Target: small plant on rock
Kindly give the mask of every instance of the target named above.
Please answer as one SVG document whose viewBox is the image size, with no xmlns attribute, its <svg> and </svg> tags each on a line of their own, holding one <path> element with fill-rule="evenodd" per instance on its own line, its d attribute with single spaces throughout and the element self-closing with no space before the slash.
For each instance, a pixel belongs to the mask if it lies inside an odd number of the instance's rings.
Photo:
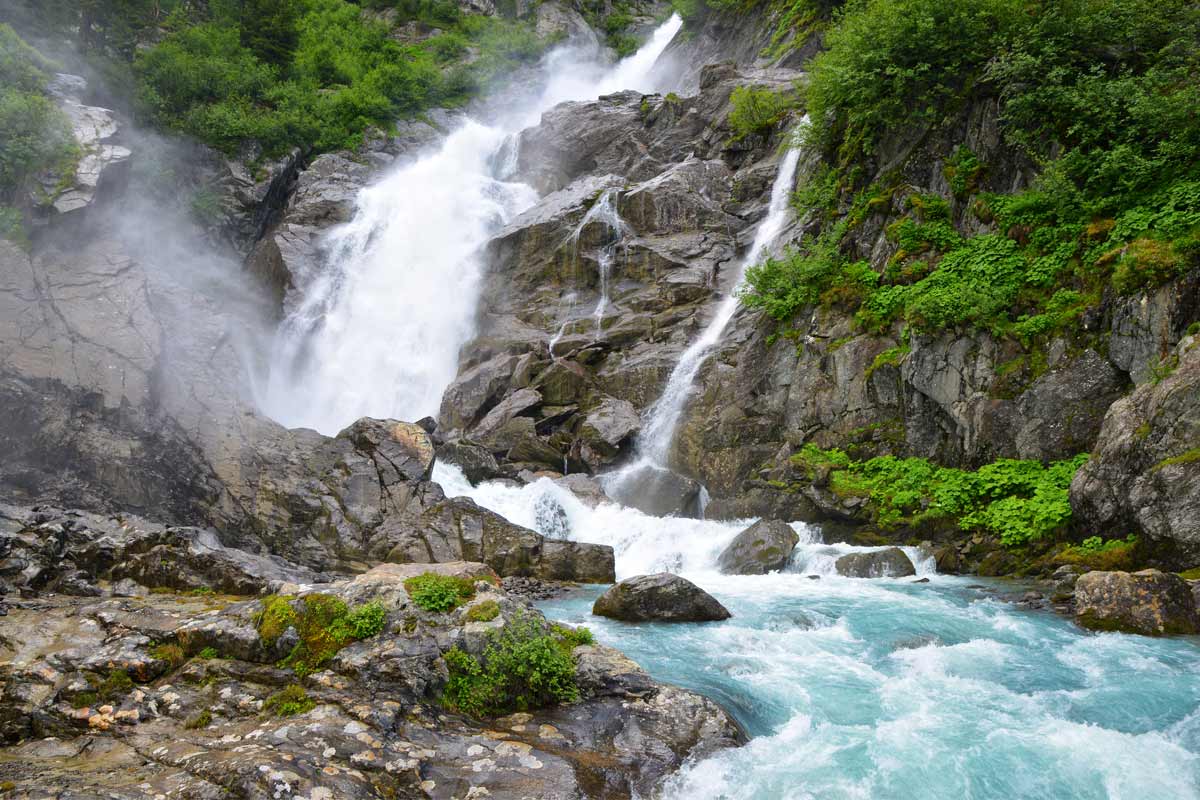
<svg viewBox="0 0 1200 800">
<path fill-rule="evenodd" d="M 500 613 L 500 607 L 497 601 L 493 600 L 485 600 L 472 606 L 467 610 L 466 619 L 471 622 L 486 622 L 496 619 Z"/>
<path fill-rule="evenodd" d="M 298 684 L 291 684 L 267 698 L 263 706 L 264 710 L 273 710 L 278 716 L 287 717 L 307 712 L 315 707 L 316 703 L 307 694 L 304 688 Z"/>
<path fill-rule="evenodd" d="M 167 662 L 172 670 L 177 667 L 186 660 L 186 656 L 182 648 L 177 644 L 160 644 L 151 650 L 151 655 L 158 660 Z"/>
<path fill-rule="evenodd" d="M 570 644 L 556 628 L 547 631 L 541 619 L 531 615 L 520 615 L 503 628 L 492 633 L 481 657 L 477 658 L 456 647 L 445 653 L 445 659 L 451 673 L 443 694 L 443 702 L 450 708 L 472 716 L 492 716 L 574 701 L 580 698 Z"/>
<path fill-rule="evenodd" d="M 413 602 L 422 609 L 433 612 L 448 612 L 473 597 L 475 592 L 474 583 L 471 579 L 427 572 L 408 579 L 404 583 L 405 588 Z"/>
<path fill-rule="evenodd" d="M 208 709 L 204 709 L 197 714 L 189 718 L 185 723 L 184 727 L 189 730 L 202 729 L 208 727 L 212 721 L 212 712 Z"/>
</svg>

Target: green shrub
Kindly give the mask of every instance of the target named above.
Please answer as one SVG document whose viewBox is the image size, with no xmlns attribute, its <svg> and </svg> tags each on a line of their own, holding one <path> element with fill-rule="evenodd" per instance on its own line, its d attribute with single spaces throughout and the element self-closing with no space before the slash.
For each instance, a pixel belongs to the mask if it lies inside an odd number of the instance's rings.
<svg viewBox="0 0 1200 800">
<path fill-rule="evenodd" d="M 204 647 L 197 655 L 198 658 L 207 660 L 220 658 L 219 652 L 214 647 Z"/>
<path fill-rule="evenodd" d="M 774 92 L 768 89 L 745 86 L 734 88 L 730 98 L 732 109 L 727 120 L 735 135 L 735 140 L 754 134 L 767 133 L 788 113 L 797 106 L 797 99 L 783 92 Z"/>
<path fill-rule="evenodd" d="M 473 579 L 442 575 L 430 571 L 408 579 L 404 583 L 405 588 L 413 602 L 422 609 L 433 612 L 447 612 L 473 597 L 475 592 Z"/>
<path fill-rule="evenodd" d="M 379 601 L 372 601 L 356 608 L 349 612 L 338 624 L 339 633 L 345 638 L 359 640 L 372 637 L 381 632 L 385 626 L 386 616 L 385 609 Z"/>
<path fill-rule="evenodd" d="M 552 633 L 557 636 L 564 647 L 568 650 L 573 650 L 576 646 L 590 645 L 594 644 L 594 636 L 591 630 L 584 626 L 572 627 L 556 623 L 551 626 Z"/>
<path fill-rule="evenodd" d="M 289 717 L 312 710 L 316 704 L 307 694 L 304 688 L 297 684 L 291 684 L 267 698 L 264 702 L 263 707 L 265 711 L 274 711 L 279 717 Z"/>
<path fill-rule="evenodd" d="M 456 647 L 444 654 L 450 674 L 442 701 L 452 709 L 477 717 L 498 715 L 578 700 L 579 692 L 575 679 L 575 666 L 565 639 L 554 632 L 547 633 L 540 619 L 532 615 L 516 617 L 500 630 L 492 632 L 481 658 L 477 659 Z"/>
<path fill-rule="evenodd" d="M 1076 564 L 1095 570 L 1127 570 L 1137 565 L 1136 552 L 1139 538 L 1132 534 L 1123 539 L 1105 540 L 1098 536 L 1088 537 L 1077 545 L 1070 545 L 1055 555 L 1055 560 L 1061 563 Z"/>
<path fill-rule="evenodd" d="M 838 496 L 867 498 L 874 521 L 885 529 L 913 526 L 927 520 L 950 520 L 964 531 L 983 530 L 996 534 L 1005 545 L 1017 545 L 1048 537 L 1067 529 L 1071 520 L 1069 485 L 1075 473 L 1087 458 L 1086 454 L 1046 465 L 1033 461 L 1002 459 L 972 471 L 937 466 L 924 459 L 884 456 L 857 462 L 839 449 L 824 450 L 810 443 L 791 458 L 811 481 L 819 468 L 831 469 L 829 486 Z"/>
</svg>

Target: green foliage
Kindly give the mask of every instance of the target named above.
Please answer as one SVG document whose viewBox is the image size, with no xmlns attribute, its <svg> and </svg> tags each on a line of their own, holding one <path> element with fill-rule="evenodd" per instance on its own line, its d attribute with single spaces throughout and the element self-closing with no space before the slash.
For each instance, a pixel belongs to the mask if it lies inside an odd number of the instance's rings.
<svg viewBox="0 0 1200 800">
<path fill-rule="evenodd" d="M 558 637 L 563 647 L 572 651 L 575 647 L 594 644 L 594 636 L 591 630 L 584 626 L 572 627 L 556 623 L 551 626 L 552 633 Z"/>
<path fill-rule="evenodd" d="M 18 205 L 40 175 L 50 173 L 60 182 L 71 176 L 73 165 L 79 154 L 69 121 L 65 115 L 43 92 L 49 71 L 56 67 L 17 36 L 9 25 L 0 24 L 0 203 L 13 202 Z M 23 243 L 24 237 L 20 211 L 3 207 L 0 211 L 0 236 Z"/>
<path fill-rule="evenodd" d="M 733 90 L 730 97 L 732 108 L 728 118 L 729 125 L 733 129 L 735 141 L 753 134 L 767 133 L 792 110 L 796 107 L 798 102 L 795 96 L 785 92 L 774 92 L 768 89 L 741 85 Z"/>
<path fill-rule="evenodd" d="M 161 126 L 187 133 L 230 153 L 247 141 L 257 141 L 269 157 L 295 146 L 323 150 L 355 146 L 368 126 L 390 127 L 397 118 L 412 117 L 433 106 L 460 104 L 514 65 L 538 58 L 545 46 L 528 22 L 463 14 L 453 4 L 434 2 L 373 3 L 397 7 L 399 20 L 417 19 L 444 31 L 421 46 L 399 43 L 387 25 L 363 14 L 359 6 L 346 0 L 248 0 L 241 15 L 211 12 L 181 19 L 175 30 L 155 46 L 139 52 L 134 62 L 141 114 Z M 456 64 L 471 55 L 470 64 Z"/>
<path fill-rule="evenodd" d="M 298 10 L 292 0 L 240 0 L 240 44 L 262 62 L 285 68 L 292 60 L 299 37 L 296 25 Z"/>
<path fill-rule="evenodd" d="M 500 607 L 497 601 L 493 600 L 485 600 L 481 602 L 473 605 L 467 610 L 466 619 L 471 622 L 486 622 L 496 619 L 500 614 Z"/>
<path fill-rule="evenodd" d="M 818 469 L 830 469 L 830 487 L 839 496 L 867 498 L 876 523 L 885 528 L 912 526 L 924 520 L 951 520 L 964 531 L 985 530 L 997 534 L 1005 545 L 1016 545 L 1044 538 L 1066 529 L 1070 521 L 1069 484 L 1076 471 L 1088 459 L 1086 454 L 1064 461 L 1044 465 L 1035 461 L 1000 459 L 973 472 L 937 466 L 924 459 L 883 456 L 860 462 L 838 449 L 825 450 L 808 443 L 791 461 L 812 479 Z"/>
<path fill-rule="evenodd" d="M 24 227 L 23 215 L 18 209 L 4 206 L 0 206 L 0 239 L 5 239 L 14 242 L 22 247 L 27 247 L 29 242 Z"/>
<path fill-rule="evenodd" d="M 289 717 L 312 710 L 316 704 L 307 694 L 304 688 L 297 684 L 290 684 L 283 689 L 267 698 L 264 702 L 263 707 L 265 711 L 274 711 L 279 717 Z"/>
<path fill-rule="evenodd" d="M 1156 472 L 1165 468 L 1173 466 L 1188 465 L 1200 462 L 1200 447 L 1196 447 L 1188 450 L 1178 455 L 1164 459 L 1153 466 L 1152 471 Z"/>
<path fill-rule="evenodd" d="M 351 610 L 340 598 L 330 594 L 314 593 L 302 597 L 298 612 L 294 598 L 287 596 L 271 596 L 263 599 L 263 608 L 258 614 L 255 621 L 260 637 L 267 646 L 272 646 L 289 627 L 295 627 L 299 641 L 280 665 L 293 670 L 298 676 L 303 677 L 321 669 L 342 648 L 353 641 L 368 638 L 382 632 L 386 619 L 386 612 L 379 602 L 366 603 Z"/>
<path fill-rule="evenodd" d="M 929 2 L 922 0 L 851 0 L 826 36 L 827 50 L 813 60 L 806 98 L 811 118 L 810 143 L 824 149 L 828 162 L 797 194 L 801 211 L 819 210 L 822 231 L 785 258 L 751 271 L 746 300 L 785 321 L 807 304 L 841 302 L 857 310 L 860 328 L 879 331 L 899 321 L 925 331 L 971 325 L 1014 336 L 1027 346 L 1071 324 L 1110 287 L 1125 295 L 1154 287 L 1200 266 L 1200 119 L 1193 112 L 1200 104 L 1200 5 L 1184 0 L 1081 0 L 1029 4 L 1016 0 Z M 872 287 L 848 249 L 846 234 L 863 221 L 852 208 L 835 218 L 840 202 L 879 166 L 874 160 L 884 137 L 911 137 L 961 124 L 964 108 L 982 101 L 999 102 L 1004 140 L 1044 169 L 1029 189 L 1010 195 L 979 194 L 979 182 L 987 170 L 973 151 L 961 144 L 946 159 L 942 170 L 955 197 L 976 196 L 973 213 L 997 232 L 964 239 L 945 199 L 933 209 L 927 197 L 911 198 L 908 211 L 887 228 L 899 249 Z"/>
<path fill-rule="evenodd" d="M 1061 563 L 1078 564 L 1089 569 L 1102 570 L 1126 570 L 1136 565 L 1136 551 L 1138 544 L 1138 537 L 1132 534 L 1125 538 L 1105 540 L 1098 536 L 1087 537 L 1079 545 L 1070 545 L 1055 555 L 1055 560 Z"/>
<path fill-rule="evenodd" d="M 427 572 L 404 581 L 405 588 L 413 602 L 425 611 L 440 612 L 447 612 L 473 597 L 475 592 L 473 580 L 454 576 L 447 576 L 431 572 Z"/>
<path fill-rule="evenodd" d="M 540 619 L 529 614 L 512 619 L 504 628 L 492 632 L 482 655 L 479 659 L 455 647 L 444 654 L 450 675 L 444 691 L 443 702 L 450 708 L 475 717 L 491 716 L 539 708 L 548 705 L 575 701 L 579 698 L 574 662 L 570 654 L 571 644 L 555 631 L 547 633 Z"/>
<path fill-rule="evenodd" d="M 843 161 L 875 152 L 883 132 L 934 125 L 969 84 L 978 79 L 1023 12 L 1021 0 L 851 0 L 826 35 L 826 50 L 812 60 L 808 99 L 812 134 L 828 145 L 840 141 Z"/>
<path fill-rule="evenodd" d="M 214 647 L 204 647 L 197 655 L 198 658 L 207 660 L 221 658 L 219 653 Z"/>
</svg>

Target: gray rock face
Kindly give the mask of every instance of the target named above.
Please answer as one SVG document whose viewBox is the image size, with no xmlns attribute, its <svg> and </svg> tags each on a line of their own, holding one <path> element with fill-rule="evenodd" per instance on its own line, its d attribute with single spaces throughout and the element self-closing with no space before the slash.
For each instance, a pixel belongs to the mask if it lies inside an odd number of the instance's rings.
<svg viewBox="0 0 1200 800">
<path fill-rule="evenodd" d="M 718 565 L 723 573 L 744 575 L 763 574 L 782 569 L 786 566 L 799 538 L 790 525 L 778 520 L 760 520 L 736 536 L 718 558 Z"/>
<path fill-rule="evenodd" d="M 1147 383 L 1113 404 L 1106 415 L 1090 460 L 1078 471 L 1071 487 L 1071 508 L 1084 529 L 1100 533 L 1117 530 L 1133 532 L 1176 550 L 1179 557 L 1189 565 L 1200 560 L 1200 371 L 1200 349 L 1197 337 L 1186 337 L 1174 352 L 1179 365 L 1157 384 Z"/>
<path fill-rule="evenodd" d="M 1099 630 L 1117 630 L 1147 635 L 1192 634 L 1200 632 L 1200 619 L 1191 587 L 1180 576 L 1151 569 L 1133 573 L 1092 571 L 1080 576 L 1074 586 L 1076 619 L 1083 626 Z"/>
<path fill-rule="evenodd" d="M 490 633 L 520 617 L 542 627 L 547 623 L 533 607 L 494 586 L 492 572 L 482 564 L 456 563 L 432 567 L 441 573 L 478 578 L 473 605 L 494 602 L 500 614 L 490 622 L 471 622 L 464 607 L 448 613 L 425 611 L 410 600 L 403 581 L 428 567 L 385 565 L 352 579 L 287 590 L 302 597 L 318 593 L 353 605 L 377 601 L 385 612 L 383 630 L 338 650 L 319 673 L 303 678 L 275 665 L 299 639 L 293 627 L 269 643 L 258 632 L 262 601 L 225 598 L 220 602 L 184 594 L 111 599 L 50 596 L 11 601 L 4 621 L 5 649 L 15 655 L 0 694 L 0 777 L 14 796 L 106 796 L 150 800 L 165 793 L 190 798 L 268 797 L 283 793 L 313 798 L 458 797 L 466 786 L 475 795 L 501 799 L 650 795 L 683 761 L 746 742 L 744 733 L 721 707 L 691 692 L 659 684 L 620 652 L 601 646 L 578 647 L 575 654 L 580 701 L 482 721 L 447 713 L 439 701 L 449 675 L 444 655 L 454 647 L 478 654 Z M 294 716 L 279 716 L 266 701 L 290 683 L 309 700 Z M 179 651 L 155 649 L 154 641 L 177 646 Z M 213 648 L 220 658 L 201 657 L 203 648 Z"/>
<path fill-rule="evenodd" d="M 877 551 L 848 554 L 837 559 L 835 566 L 838 574 L 848 577 L 862 578 L 905 577 L 915 575 L 915 569 L 910 559 L 901 549 L 892 547 Z"/>
<path fill-rule="evenodd" d="M 614 585 L 594 602 L 592 613 L 624 621 L 690 622 L 723 620 L 731 616 L 730 612 L 713 597 L 686 579 L 667 573 L 631 577 Z"/>
</svg>

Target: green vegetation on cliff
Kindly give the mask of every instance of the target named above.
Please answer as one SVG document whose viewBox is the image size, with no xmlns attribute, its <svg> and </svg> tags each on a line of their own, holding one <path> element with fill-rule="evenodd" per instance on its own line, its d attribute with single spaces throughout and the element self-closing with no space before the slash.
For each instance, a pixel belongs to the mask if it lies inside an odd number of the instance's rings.
<svg viewBox="0 0 1200 800">
<path fill-rule="evenodd" d="M 220 13 L 195 14 L 175 13 L 163 25 L 169 32 L 158 45 L 138 55 L 134 62 L 141 111 L 159 125 L 191 134 L 212 145 L 231 152 L 247 140 L 258 141 L 268 155 L 277 155 L 293 145 L 323 150 L 354 146 L 367 126 L 389 127 L 397 118 L 412 117 L 429 108 L 461 104 L 500 73 L 539 56 L 544 48 L 528 24 L 504 18 L 464 15 L 454 3 L 405 1 L 369 3 L 390 13 L 377 15 L 345 0 L 290 0 L 288 14 L 274 8 L 264 12 L 264 19 L 287 19 L 282 26 Z M 402 43 L 393 32 L 406 21 L 443 32 L 418 42 Z M 468 52 L 474 56 L 469 65 L 458 64 Z"/>
<path fill-rule="evenodd" d="M 826 166 L 797 191 L 797 209 L 822 221 L 821 232 L 793 252 L 750 270 L 743 300 L 783 322 L 811 304 L 839 305 L 854 313 L 862 330 L 881 330 L 902 322 L 919 331 L 972 325 L 1026 341 L 1068 326 L 1110 286 L 1125 294 L 1166 281 L 1200 264 L 1200 63 L 1200 6 L 1184 0 L 1077 0 L 1031 4 L 1018 0 L 853 0 L 836 16 L 826 35 L 826 50 L 813 59 L 806 99 L 812 121 L 809 142 L 824 152 Z M 970 108 L 995 102 L 1010 164 L 987 165 L 961 144 L 940 165 L 949 189 L 945 196 L 913 194 L 905 179 L 897 147 L 954 131 Z M 881 270 L 853 246 L 851 233 L 878 210 L 891 215 L 886 231 L 896 253 Z M 978 185 L 993 165 L 1018 172 L 1025 163 L 1039 173 L 1029 188 L 1013 194 L 979 192 Z"/>
<path fill-rule="evenodd" d="M 514 19 L 515 4 L 508 15 L 484 16 L 464 13 L 453 0 L 213 0 L 204 3 L 179 0 L 99 0 L 85 4 L 53 0 L 24 14 L 51 34 L 72 36 L 84 52 L 122 89 L 136 96 L 135 107 L 144 119 L 161 127 L 191 135 L 228 153 L 255 141 L 269 157 L 295 147 L 327 150 L 355 146 L 370 125 L 387 129 L 398 119 L 415 117 L 427 109 L 462 104 L 516 65 L 536 60 L 549 42 L 538 38 L 530 21 Z"/>
<path fill-rule="evenodd" d="M 827 471 L 829 489 L 837 496 L 866 498 L 873 521 L 882 528 L 919 527 L 926 523 L 952 523 L 963 531 L 982 530 L 996 534 L 1006 545 L 1018 545 L 1051 536 L 1068 528 L 1072 516 L 1068 490 L 1074 474 L 1088 457 L 1085 453 L 1069 460 L 1044 465 L 1036 461 L 1001 459 L 972 471 L 937 466 L 925 459 L 882 456 L 859 462 L 837 448 L 825 450 L 810 443 L 792 458 L 793 465 L 802 469 L 811 481 L 819 471 Z"/>
<path fill-rule="evenodd" d="M 291 668 L 300 678 L 322 668 L 341 649 L 350 643 L 377 635 L 385 627 L 386 611 L 379 602 L 369 602 L 351 609 L 339 598 L 334 595 L 315 593 L 304 596 L 299 602 L 288 596 L 273 595 L 264 599 L 256 620 L 259 635 L 265 645 L 272 646 L 290 627 L 296 631 L 298 640 L 280 666 Z"/>
<path fill-rule="evenodd" d="M 67 117 L 45 93 L 48 78 L 55 66 L 22 40 L 9 25 L 0 24 L 0 238 L 23 239 L 23 228 L 19 207 L 25 205 L 29 195 L 37 193 L 38 179 L 49 176 L 56 182 L 68 175 L 79 152 Z"/>
</svg>

